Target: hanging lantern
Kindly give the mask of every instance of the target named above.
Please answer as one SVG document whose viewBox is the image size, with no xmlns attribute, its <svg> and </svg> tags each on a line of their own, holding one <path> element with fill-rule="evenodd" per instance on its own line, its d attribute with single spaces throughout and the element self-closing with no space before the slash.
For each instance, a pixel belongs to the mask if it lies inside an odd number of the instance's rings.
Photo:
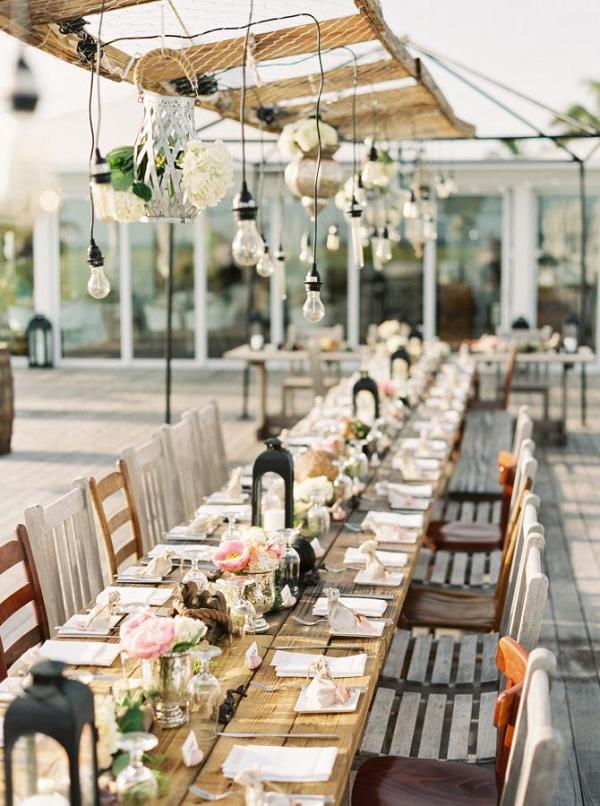
<svg viewBox="0 0 600 806">
<path fill-rule="evenodd" d="M 283 446 L 282 442 L 276 438 L 269 438 L 265 442 L 267 449 L 260 454 L 254 462 L 252 478 L 252 526 L 261 525 L 261 502 L 262 498 L 261 481 L 265 474 L 276 474 L 282 478 L 285 486 L 284 503 L 284 528 L 293 528 L 293 495 L 294 473 L 293 460 L 291 455 Z"/>
<path fill-rule="evenodd" d="M 26 333 L 28 345 L 28 355 L 29 367 L 34 368 L 51 368 L 53 365 L 53 339 L 52 326 L 49 320 L 44 316 L 38 314 L 31 319 L 27 327 Z"/>
<path fill-rule="evenodd" d="M 96 732 L 94 724 L 94 699 L 91 690 L 82 683 L 63 676 L 64 664 L 45 660 L 31 668 L 32 683 L 8 707 L 4 720 L 4 769 L 6 806 L 12 806 L 48 802 L 76 806 L 99 806 L 99 795 L 97 781 Z"/>
<path fill-rule="evenodd" d="M 370 377 L 367 371 L 363 370 L 353 387 L 352 394 L 352 400 L 353 412 L 355 416 L 361 410 L 363 414 L 367 413 L 369 420 L 378 419 L 380 415 L 380 405 L 378 387 L 376 381 Z M 368 395 L 372 396 L 373 400 L 369 405 L 364 407 L 359 404 L 360 399 L 364 397 L 363 393 L 367 393 Z M 373 415 L 371 417 L 371 410 Z"/>
<path fill-rule="evenodd" d="M 286 167 L 284 176 L 286 184 L 291 193 L 301 199 L 302 205 L 311 218 L 317 213 L 322 211 L 334 195 L 338 192 L 343 182 L 343 167 L 332 158 L 338 149 L 338 144 L 322 147 L 317 190 L 317 202 L 315 211 L 314 189 L 315 179 L 318 162 L 318 145 L 294 158 Z"/>
<path fill-rule="evenodd" d="M 156 49 L 145 54 L 136 62 L 133 79 L 143 101 L 144 112 L 142 124 L 134 145 L 134 176 L 150 188 L 152 195 L 145 205 L 146 213 L 142 221 L 163 220 L 174 222 L 184 222 L 194 219 L 198 213 L 198 208 L 187 199 L 182 186 L 182 173 L 179 160 L 190 139 L 195 137 L 194 120 L 195 94 L 191 96 L 167 96 L 148 91 L 143 87 L 149 68 L 159 62 L 162 69 L 166 61 L 174 61 L 187 78 L 192 91 L 196 88 L 197 80 L 191 63 L 182 51 L 166 49 Z"/>
</svg>

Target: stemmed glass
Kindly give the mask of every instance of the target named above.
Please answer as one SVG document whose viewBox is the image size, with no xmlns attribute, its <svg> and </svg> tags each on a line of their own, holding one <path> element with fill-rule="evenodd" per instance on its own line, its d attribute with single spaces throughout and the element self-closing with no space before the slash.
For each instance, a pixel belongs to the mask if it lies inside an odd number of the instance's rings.
<svg viewBox="0 0 600 806">
<path fill-rule="evenodd" d="M 142 763 L 143 754 L 153 749 L 158 743 L 158 738 L 150 733 L 136 731 L 121 734 L 118 739 L 118 747 L 128 754 L 129 760 L 127 767 L 118 774 L 116 780 L 116 786 L 118 794 L 123 802 L 140 802 L 158 797 L 158 783 L 152 771 Z"/>
<path fill-rule="evenodd" d="M 253 605 L 245 598 L 244 593 L 246 586 L 252 584 L 252 580 L 239 576 L 233 576 L 230 581 L 231 587 L 233 593 L 232 600 L 229 610 L 229 614 L 230 630 L 232 635 L 244 636 L 254 622 L 256 617 L 256 611 Z"/>
<path fill-rule="evenodd" d="M 342 506 L 349 504 L 353 494 L 353 483 L 351 478 L 345 471 L 344 462 L 340 460 L 335 460 L 333 464 L 337 467 L 338 473 L 333 482 L 335 500 Z"/>
<path fill-rule="evenodd" d="M 237 518 L 236 514 L 232 514 L 224 517 L 228 524 L 227 528 L 223 531 L 220 542 L 223 543 L 230 540 L 238 540 L 242 537 L 240 531 L 236 528 Z"/>
<path fill-rule="evenodd" d="M 307 524 L 310 537 L 320 539 L 328 534 L 331 523 L 331 517 L 328 509 L 326 505 L 325 495 L 319 491 L 315 491 L 310 494 L 311 505 L 307 515 Z"/>
<path fill-rule="evenodd" d="M 299 592 L 300 559 L 297 551 L 293 548 L 292 543 L 297 534 L 297 529 L 285 529 L 279 531 L 277 535 L 280 535 L 284 545 L 277 573 L 277 584 L 282 590 L 287 584 L 293 597 L 297 597 Z"/>
<path fill-rule="evenodd" d="M 190 569 L 183 575 L 182 583 L 194 582 L 197 586 L 199 591 L 203 591 L 208 586 L 208 577 L 199 569 L 199 561 L 205 557 L 205 553 L 203 549 L 193 547 L 182 551 L 182 555 L 185 559 L 190 561 L 191 565 Z"/>
<path fill-rule="evenodd" d="M 209 664 L 212 659 L 222 654 L 221 648 L 207 644 L 195 648 L 192 652 L 193 657 L 198 659 L 200 663 L 200 671 L 192 677 L 188 685 L 188 691 L 190 695 L 190 709 L 198 714 L 202 719 L 212 723 L 216 723 L 221 690 L 219 681 L 210 671 Z"/>
</svg>

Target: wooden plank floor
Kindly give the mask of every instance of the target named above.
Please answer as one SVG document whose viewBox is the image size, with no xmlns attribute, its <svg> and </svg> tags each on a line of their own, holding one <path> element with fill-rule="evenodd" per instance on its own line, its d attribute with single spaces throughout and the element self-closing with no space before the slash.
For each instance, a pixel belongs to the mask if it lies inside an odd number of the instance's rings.
<svg viewBox="0 0 600 806">
<path fill-rule="evenodd" d="M 553 689 L 553 698 L 568 749 L 568 760 L 561 773 L 557 805 L 600 804 L 600 765 L 597 760 L 600 741 L 600 382 L 590 378 L 588 428 L 582 428 L 579 416 L 579 386 L 573 377 L 570 386 L 569 444 L 564 448 L 539 448 L 540 468 L 537 488 L 542 500 L 541 519 L 546 529 L 546 568 L 550 581 L 549 601 L 541 642 L 558 654 L 560 677 Z M 8 536 L 28 504 L 48 502 L 66 491 L 73 479 L 92 473 L 102 473 L 112 467 L 119 451 L 127 445 L 138 444 L 149 437 L 163 422 L 163 373 L 158 370 L 73 370 L 35 371 L 15 370 L 17 415 L 13 454 L 0 458 L 0 538 Z M 239 421 L 241 373 L 230 371 L 175 371 L 173 406 L 176 419 L 186 407 L 199 405 L 214 396 L 221 406 L 230 462 L 235 463 L 251 460 L 258 450 L 253 421 Z M 273 373 L 269 397 L 271 409 L 276 413 L 280 398 L 276 377 Z M 558 413 L 558 393 L 555 389 L 552 400 L 553 413 Z M 254 384 L 250 399 L 252 412 Z"/>
</svg>

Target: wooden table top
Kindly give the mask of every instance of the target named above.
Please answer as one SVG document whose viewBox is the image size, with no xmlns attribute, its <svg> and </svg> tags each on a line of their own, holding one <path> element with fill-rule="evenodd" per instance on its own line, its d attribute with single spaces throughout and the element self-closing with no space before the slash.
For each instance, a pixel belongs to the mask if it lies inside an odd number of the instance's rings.
<svg viewBox="0 0 600 806">
<path fill-rule="evenodd" d="M 518 363 L 530 363 L 583 364 L 592 363 L 597 360 L 594 352 L 588 347 L 579 347 L 576 353 L 558 352 L 553 350 L 549 350 L 538 352 L 517 352 L 516 359 Z M 472 352 L 471 357 L 478 363 L 503 363 L 507 361 L 510 353 L 506 351 Z"/>
<path fill-rule="evenodd" d="M 301 647 L 324 645 L 326 654 L 352 654 L 354 650 L 336 650 L 336 645 L 351 646 L 368 654 L 365 677 L 346 679 L 347 684 L 364 687 L 356 712 L 351 713 L 310 715 L 295 713 L 294 706 L 299 694 L 298 689 L 283 689 L 272 694 L 252 687 L 247 690 L 247 696 L 240 701 L 233 719 L 224 730 L 234 732 L 317 732 L 338 734 L 339 739 L 321 741 L 259 738 L 248 740 L 215 737 L 211 728 L 192 712 L 190 724 L 177 729 L 165 730 L 152 726 L 160 740 L 156 752 L 165 758 L 160 770 L 170 781 L 169 793 L 158 802 L 166 805 L 195 803 L 199 800 L 188 792 L 189 785 L 195 783 L 212 792 L 222 792 L 230 783 L 222 774 L 222 764 L 235 743 L 247 743 L 319 747 L 335 744 L 338 752 L 331 778 L 326 783 L 280 784 L 284 791 L 333 796 L 335 803 L 340 803 L 346 789 L 353 759 L 359 746 L 384 660 L 403 606 L 422 541 L 422 534 L 415 545 L 393 546 L 408 553 L 408 562 L 403 569 L 404 577 L 401 587 L 355 586 L 353 581 L 356 571 L 351 570 L 335 573 L 325 571 L 323 566 L 342 566 L 345 548 L 361 545 L 367 534 L 346 530 L 343 523 L 333 523 L 328 536 L 322 540 L 326 553 L 321 562 L 321 581 L 317 587 L 306 589 L 293 609 L 280 611 L 267 617 L 271 628 L 266 634 L 224 640 L 221 645 L 224 653 L 213 662 L 213 669 L 221 684 L 223 695 L 226 689 L 248 684 L 252 680 L 268 686 L 280 681 L 270 663 L 274 649 L 287 645 Z M 291 619 L 291 613 L 311 619 L 314 600 L 326 586 L 337 586 L 342 593 L 391 595 L 384 617 L 390 620 L 381 637 L 364 639 L 331 638 L 326 621 L 311 627 L 301 625 Z M 186 768 L 181 757 L 181 746 L 190 729 L 194 730 L 205 757 L 201 767 Z M 374 482 L 381 477 L 401 481 L 400 473 L 391 469 L 393 446 L 365 492 L 366 497 L 374 495 Z M 263 658 L 262 666 L 253 671 L 246 668 L 244 653 L 254 639 Z M 452 466 L 448 459 L 429 509 L 424 515 L 424 533 L 436 500 L 445 488 Z M 122 672 L 118 659 L 112 669 L 81 667 L 82 671 L 101 674 Z M 91 685 L 96 693 L 109 693 L 111 681 L 94 680 Z M 350 514 L 349 522 L 360 523 L 366 512 L 357 510 Z M 402 431 L 401 437 L 418 436 L 408 423 Z M 222 802 L 240 802 L 240 794 L 235 792 Z M 387 509 L 387 500 L 380 500 L 374 509 Z M 172 572 L 173 583 L 180 578 L 179 568 Z M 170 604 L 161 609 L 162 614 L 171 614 Z M 110 640 L 119 640 L 115 634 Z"/>
<path fill-rule="evenodd" d="M 262 350 L 253 350 L 248 344 L 244 344 L 225 352 L 222 357 L 228 360 L 240 360 L 257 364 L 265 364 L 270 361 L 300 361 L 308 359 L 308 352 L 303 349 L 294 350 L 280 349 L 268 343 Z M 363 347 L 332 351 L 321 351 L 320 358 L 325 361 L 341 362 L 346 361 L 360 362 L 368 353 L 368 348 Z"/>
</svg>

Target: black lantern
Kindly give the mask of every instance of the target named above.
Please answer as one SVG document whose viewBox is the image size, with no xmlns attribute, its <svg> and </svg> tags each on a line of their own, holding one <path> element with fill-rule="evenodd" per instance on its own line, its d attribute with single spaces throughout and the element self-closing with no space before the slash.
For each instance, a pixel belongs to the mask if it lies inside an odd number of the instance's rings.
<svg viewBox="0 0 600 806">
<path fill-rule="evenodd" d="M 37 314 L 29 322 L 26 333 L 28 344 L 28 349 L 29 367 L 40 368 L 49 368 L 53 367 L 53 339 L 52 326 L 49 320 L 43 315 Z"/>
<path fill-rule="evenodd" d="M 261 481 L 263 476 L 268 473 L 274 473 L 282 478 L 285 486 L 284 503 L 284 528 L 293 528 L 293 482 L 294 474 L 293 459 L 291 455 L 283 446 L 281 441 L 276 438 L 270 438 L 265 441 L 266 449 L 255 460 L 253 468 L 252 491 L 252 525 L 266 525 L 261 523 Z"/>
<path fill-rule="evenodd" d="M 394 375 L 394 367 L 395 361 L 400 360 L 405 362 L 408 370 L 411 364 L 411 359 L 410 355 L 407 350 L 403 347 L 399 347 L 396 351 L 391 354 L 390 359 L 390 375 L 393 379 Z"/>
<path fill-rule="evenodd" d="M 91 690 L 83 683 L 63 677 L 64 664 L 51 661 L 44 661 L 31 668 L 32 682 L 24 691 L 23 695 L 14 699 L 7 709 L 4 721 L 4 763 L 6 798 L 6 806 L 22 803 L 36 795 L 62 795 L 71 806 L 99 806 L 99 794 L 97 782 L 96 731 L 94 723 L 94 699 Z"/>
<path fill-rule="evenodd" d="M 367 391 L 374 397 L 374 415 L 375 419 L 378 419 L 380 415 L 380 405 L 378 389 L 376 381 L 369 376 L 368 372 L 363 370 L 360 374 L 360 378 L 356 382 L 353 387 L 352 396 L 353 412 L 355 416 L 357 412 L 357 398 L 360 392 Z"/>
</svg>

